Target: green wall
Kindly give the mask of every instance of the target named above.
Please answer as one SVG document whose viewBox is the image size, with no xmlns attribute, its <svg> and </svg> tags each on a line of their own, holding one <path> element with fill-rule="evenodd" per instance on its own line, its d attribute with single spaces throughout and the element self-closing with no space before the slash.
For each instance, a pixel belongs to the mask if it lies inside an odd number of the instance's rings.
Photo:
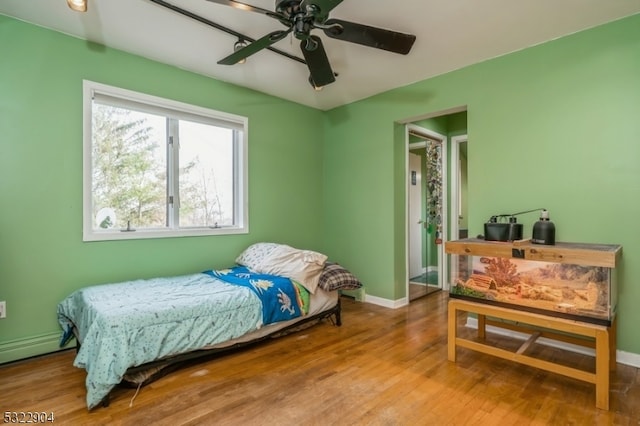
<svg viewBox="0 0 640 426">
<path fill-rule="evenodd" d="M 405 298 L 405 175 L 404 124 L 408 119 L 462 107 L 467 108 L 469 235 L 481 234 L 484 221 L 497 212 L 547 207 L 556 226 L 558 240 L 623 244 L 624 254 L 619 273 L 619 349 L 640 354 L 640 340 L 633 331 L 640 318 L 640 287 L 634 282 L 640 278 L 640 241 L 634 236 L 640 211 L 638 196 L 640 145 L 640 16 L 632 17 L 401 88 L 326 112 L 320 111 L 170 67 L 0 16 L 0 194 L 5 202 L 0 217 L 0 300 L 7 300 L 8 319 L 0 320 L 0 362 L 55 350 L 59 332 L 54 310 L 59 300 L 80 286 L 119 280 L 189 272 L 228 265 L 241 250 L 252 242 L 270 240 L 323 251 L 349 268 L 366 284 L 366 294 L 393 301 Z M 249 167 L 250 235 L 82 243 L 82 79 L 87 79 L 249 117 Z M 522 217 L 528 237 L 534 217 Z M 304 140 L 290 136 L 304 134 Z"/>
<path fill-rule="evenodd" d="M 60 336 L 56 316 L 56 304 L 70 292 L 84 285 L 163 275 L 188 273 L 230 265 L 242 249 L 254 242 L 268 240 L 319 250 L 322 237 L 322 171 L 323 113 L 317 110 L 221 82 L 0 16 L 0 194 L 3 204 L 0 220 L 0 299 L 7 302 L 7 318 L 0 321 L 0 362 L 55 350 Z M 94 81 L 245 116 L 249 119 L 249 195 L 250 233 L 243 235 L 82 243 L 82 82 L 83 78 Z"/>
<path fill-rule="evenodd" d="M 329 111 L 326 115 L 324 162 L 324 199 L 338 201 L 339 209 L 325 202 L 325 251 L 337 254 L 365 282 L 367 294 L 397 301 L 405 296 L 404 226 L 404 174 L 402 121 L 466 106 L 469 139 L 468 154 L 469 234 L 482 233 L 482 224 L 494 213 L 547 207 L 556 226 L 558 240 L 620 244 L 625 248 L 619 269 L 619 349 L 640 354 L 640 339 L 635 332 L 635 324 L 640 323 L 640 286 L 636 285 L 640 277 L 640 241 L 635 233 L 640 215 L 638 188 L 640 179 L 640 14 L 625 19 L 407 86 Z M 536 214 L 520 218 L 525 225 L 525 238 L 529 237 Z"/>
</svg>

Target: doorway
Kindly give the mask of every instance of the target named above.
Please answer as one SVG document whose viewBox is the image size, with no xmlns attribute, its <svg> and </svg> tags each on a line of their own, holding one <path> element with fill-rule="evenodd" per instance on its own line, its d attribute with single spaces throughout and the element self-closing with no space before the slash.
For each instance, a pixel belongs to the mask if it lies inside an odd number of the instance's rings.
<svg viewBox="0 0 640 426">
<path fill-rule="evenodd" d="M 455 136 L 451 138 L 451 165 L 452 165 L 451 178 L 451 239 L 459 239 L 468 238 L 468 223 L 467 200 L 467 149 L 468 139 L 466 134 L 459 136 Z"/>
<path fill-rule="evenodd" d="M 451 138 L 451 163 L 452 167 L 451 176 L 451 240 L 469 238 L 468 225 L 467 190 L 467 150 L 468 140 L 467 135 L 456 136 Z M 469 256 L 460 256 L 451 254 L 450 257 L 450 277 L 458 277 L 461 270 L 468 270 L 469 266 L 465 263 L 469 261 Z"/>
<path fill-rule="evenodd" d="M 446 238 L 448 224 L 446 196 L 447 192 L 446 136 L 410 123 L 406 128 L 407 150 L 407 241 L 408 247 L 407 266 L 407 293 L 409 301 L 428 295 L 443 289 L 447 273 L 444 260 L 445 258 L 443 244 Z"/>
</svg>

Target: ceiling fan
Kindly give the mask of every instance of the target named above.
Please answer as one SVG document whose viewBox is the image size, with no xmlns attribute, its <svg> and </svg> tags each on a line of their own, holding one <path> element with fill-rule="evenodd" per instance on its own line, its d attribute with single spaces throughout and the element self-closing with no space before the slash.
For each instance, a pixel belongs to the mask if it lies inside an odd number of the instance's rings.
<svg viewBox="0 0 640 426">
<path fill-rule="evenodd" d="M 310 72 L 310 83 L 315 87 L 322 87 L 335 81 L 335 75 L 331 67 L 320 37 L 310 33 L 315 29 L 322 30 L 328 37 L 400 54 L 408 54 L 416 38 L 415 35 L 407 34 L 338 19 L 329 19 L 329 13 L 344 0 L 275 0 L 275 10 L 271 11 L 235 0 L 206 0 L 211 2 L 229 6 L 239 9 L 263 14 L 282 23 L 287 29 L 272 32 L 237 50 L 232 54 L 220 60 L 218 64 L 233 65 L 281 40 L 291 33 L 300 41 L 301 50 Z"/>
</svg>

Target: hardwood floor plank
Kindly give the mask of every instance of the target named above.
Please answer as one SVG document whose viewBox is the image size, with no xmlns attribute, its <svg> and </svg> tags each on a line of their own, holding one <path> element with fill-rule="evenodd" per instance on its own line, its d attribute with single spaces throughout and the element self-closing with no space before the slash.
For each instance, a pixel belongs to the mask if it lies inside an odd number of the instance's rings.
<svg viewBox="0 0 640 426">
<path fill-rule="evenodd" d="M 72 366 L 75 351 L 66 351 L 0 366 L 0 411 L 52 411 L 58 424 L 187 425 L 217 424 L 234 425 L 401 425 L 435 424 L 442 425 L 535 425 L 598 424 L 637 425 L 640 421 L 640 375 L 637 368 L 621 365 L 611 375 L 610 412 L 595 408 L 595 387 L 588 383 L 459 348 L 456 363 L 447 361 L 447 293 L 441 292 L 417 300 L 406 307 L 392 310 L 343 298 L 343 327 L 336 327 L 326 322 L 306 330 L 209 361 L 188 366 L 140 389 L 118 388 L 113 391 L 110 406 L 88 411 L 85 404 L 85 372 Z M 583 368 L 595 365 L 592 357 L 568 352 L 534 343 L 529 350 L 529 354 Z M 521 343 L 488 333 L 487 337 L 498 346 L 507 349 L 517 348 Z M 474 336 L 475 330 L 459 327 L 458 332 L 466 337 Z"/>
</svg>

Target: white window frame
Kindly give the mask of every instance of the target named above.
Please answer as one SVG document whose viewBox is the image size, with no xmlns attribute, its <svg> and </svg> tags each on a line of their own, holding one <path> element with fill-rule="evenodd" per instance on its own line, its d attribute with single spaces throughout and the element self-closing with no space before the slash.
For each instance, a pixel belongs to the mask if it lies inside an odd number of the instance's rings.
<svg viewBox="0 0 640 426">
<path fill-rule="evenodd" d="M 238 234 L 245 234 L 249 232 L 248 208 L 248 118 L 188 104 L 111 86 L 87 80 L 83 80 L 83 241 L 99 241 L 177 237 Z M 125 104 L 130 103 L 143 104 L 147 107 L 163 111 L 170 111 L 174 115 L 190 118 L 197 117 L 203 118 L 208 122 L 217 122 L 231 126 L 240 130 L 241 137 L 234 140 L 234 163 L 233 167 L 234 179 L 234 225 L 221 227 L 198 227 L 178 228 L 170 222 L 169 226 L 165 228 L 136 229 L 135 231 L 125 232 L 119 228 L 99 230 L 93 228 L 92 171 L 92 130 L 93 100 L 95 95 L 112 98 Z M 176 184 L 170 181 L 169 185 Z"/>
</svg>

